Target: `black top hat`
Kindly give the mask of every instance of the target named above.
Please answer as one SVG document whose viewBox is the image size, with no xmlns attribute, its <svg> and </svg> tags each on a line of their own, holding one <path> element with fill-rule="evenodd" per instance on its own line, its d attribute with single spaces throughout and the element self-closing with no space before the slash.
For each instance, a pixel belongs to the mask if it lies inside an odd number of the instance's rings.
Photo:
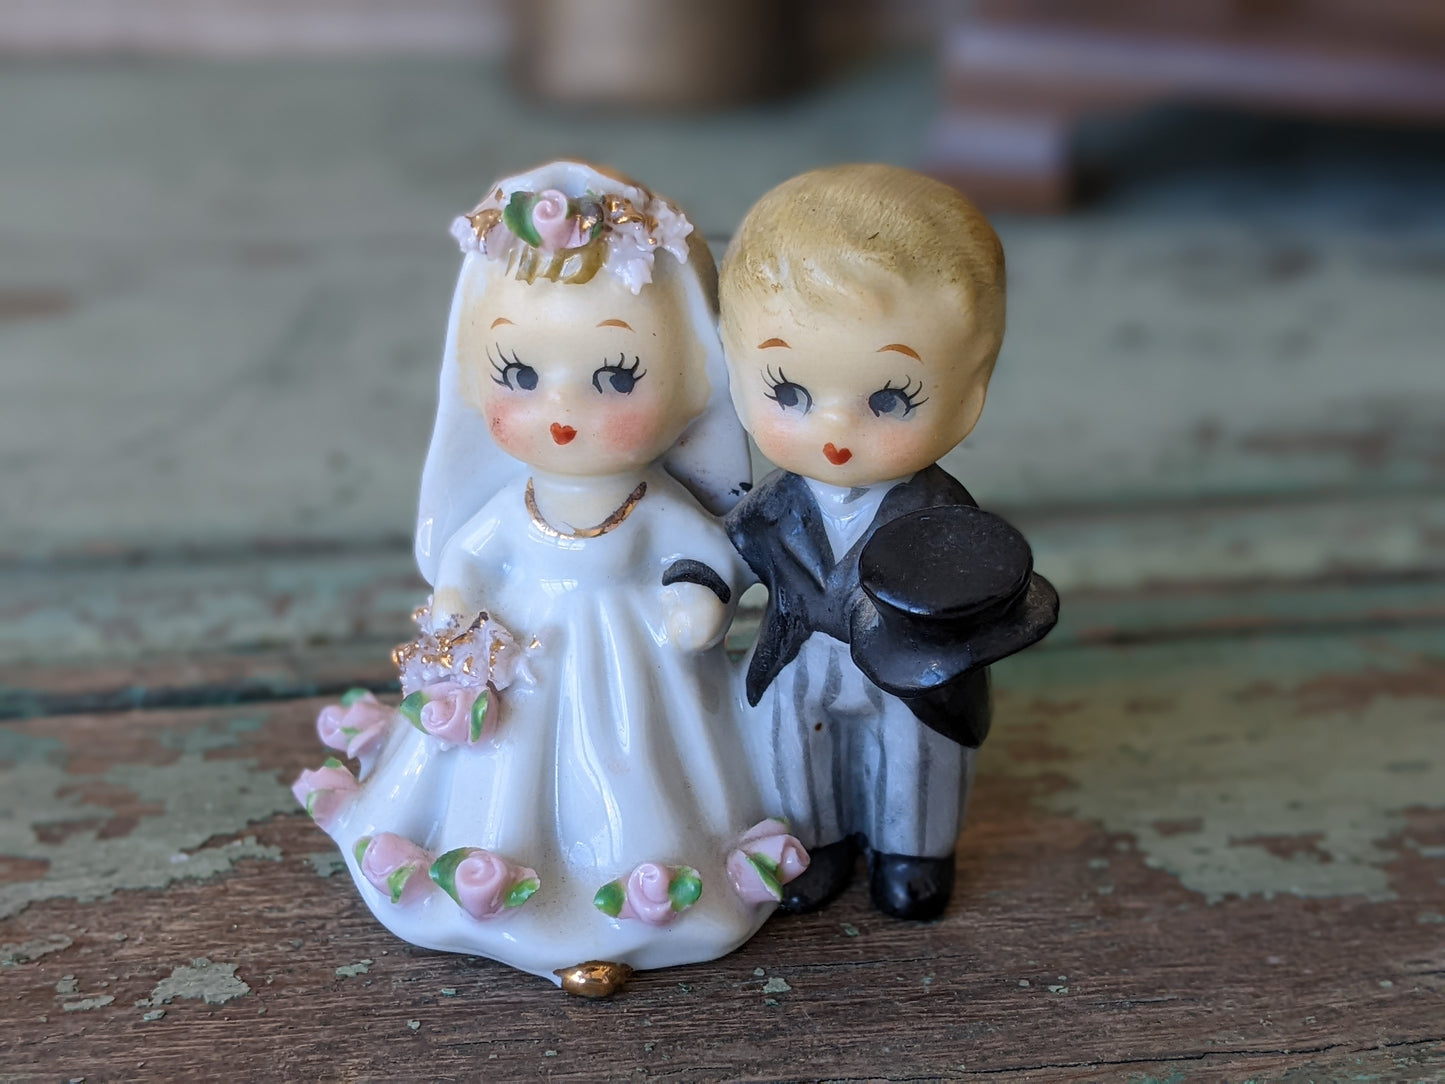
<svg viewBox="0 0 1445 1084">
<path fill-rule="evenodd" d="M 851 615 L 851 649 L 856 663 L 871 680 L 886 691 L 905 698 L 937 689 L 1037 642 L 1056 624 L 1058 612 L 1058 594 L 1048 581 L 1033 572 L 1031 550 L 1021 534 L 1000 517 L 971 506 L 946 506 L 915 511 L 879 527 L 862 547 L 858 572 L 865 599 Z"/>
</svg>

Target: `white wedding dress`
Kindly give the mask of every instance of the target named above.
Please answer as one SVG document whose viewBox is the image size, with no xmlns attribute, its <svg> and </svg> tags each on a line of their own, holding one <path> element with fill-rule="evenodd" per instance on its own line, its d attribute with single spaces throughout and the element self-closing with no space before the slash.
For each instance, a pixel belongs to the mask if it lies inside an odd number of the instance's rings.
<svg viewBox="0 0 1445 1084">
<path fill-rule="evenodd" d="M 677 559 L 700 560 L 730 585 L 733 602 L 748 574 L 720 526 L 682 486 L 656 467 L 643 475 L 647 491 L 620 525 L 595 538 L 554 537 L 526 508 L 524 479 L 500 490 L 445 547 L 438 584 L 462 587 L 470 608 L 487 611 L 525 645 L 533 682 L 513 684 L 495 697 L 496 734 L 478 746 L 448 746 L 408 725 L 396 725 L 349 808 L 332 829 L 365 901 L 384 924 L 404 940 L 429 947 L 484 956 L 556 981 L 552 971 L 597 958 L 650 969 L 719 957 L 751 937 L 773 909 L 738 898 L 723 867 L 742 833 L 766 816 L 741 741 L 739 713 L 723 648 L 690 653 L 668 641 L 661 598 L 663 571 Z M 463 846 L 484 848 L 537 872 L 541 886 L 526 903 L 495 918 L 473 919 L 440 889 L 407 906 L 397 906 L 361 875 L 352 849 L 356 840 L 380 832 L 397 833 L 436 855 Z M 702 894 L 696 903 L 663 927 L 606 915 L 592 903 L 598 889 L 644 862 L 693 867 L 701 874 Z"/>
</svg>

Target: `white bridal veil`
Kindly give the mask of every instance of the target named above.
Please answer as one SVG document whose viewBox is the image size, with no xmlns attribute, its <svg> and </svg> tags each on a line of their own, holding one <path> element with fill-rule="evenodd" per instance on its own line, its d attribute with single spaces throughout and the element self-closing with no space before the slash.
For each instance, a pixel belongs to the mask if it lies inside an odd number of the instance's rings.
<svg viewBox="0 0 1445 1084">
<path fill-rule="evenodd" d="M 465 254 L 452 303 L 442 359 L 437 417 L 422 477 L 415 542 L 417 564 L 428 583 L 434 584 L 442 551 L 449 539 L 500 489 L 525 474 L 528 468 L 493 444 L 482 417 L 463 402 L 459 385 L 458 332 L 472 277 L 499 272 L 502 266 L 477 250 Z M 707 406 L 663 458 L 663 464 L 711 513 L 722 514 L 740 498 L 752 475 L 745 435 L 734 413 L 728 390 L 727 371 L 718 334 L 713 275 L 699 273 L 699 253 L 706 247 L 698 243 L 688 261 L 668 269 L 681 280 L 691 317 L 706 351 L 706 374 L 710 387 Z M 504 203 L 512 192 L 557 189 L 574 198 L 589 193 L 624 196 L 640 208 L 658 197 L 583 162 L 556 161 L 499 182 L 488 191 L 502 191 Z M 673 261 L 674 257 L 665 253 L 655 259 Z"/>
</svg>

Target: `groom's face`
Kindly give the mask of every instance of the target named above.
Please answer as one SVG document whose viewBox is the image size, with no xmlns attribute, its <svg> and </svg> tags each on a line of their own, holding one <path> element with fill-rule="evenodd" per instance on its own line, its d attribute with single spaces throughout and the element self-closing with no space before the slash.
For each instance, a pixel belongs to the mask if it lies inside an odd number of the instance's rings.
<svg viewBox="0 0 1445 1084">
<path fill-rule="evenodd" d="M 795 297 L 735 298 L 724 324 L 732 393 L 740 418 L 766 457 L 785 469 L 832 485 L 853 486 L 904 477 L 940 459 L 971 431 L 982 409 L 990 367 L 976 362 L 967 311 L 960 311 L 957 296 L 941 290 L 883 287 L 818 307 Z"/>
</svg>

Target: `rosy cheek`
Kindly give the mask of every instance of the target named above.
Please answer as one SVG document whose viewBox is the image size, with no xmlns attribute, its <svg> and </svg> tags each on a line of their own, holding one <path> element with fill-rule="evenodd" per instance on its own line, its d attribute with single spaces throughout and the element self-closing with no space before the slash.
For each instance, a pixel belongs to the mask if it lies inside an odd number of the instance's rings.
<svg viewBox="0 0 1445 1084">
<path fill-rule="evenodd" d="M 882 426 L 873 438 L 871 452 L 881 468 L 902 467 L 916 462 L 925 451 L 927 445 L 926 434 L 921 428 L 904 423 Z"/>
<path fill-rule="evenodd" d="M 487 402 L 484 413 L 487 426 L 493 440 L 502 449 L 510 452 L 525 447 L 529 442 L 525 439 L 526 425 L 519 406 L 502 397 L 493 397 Z"/>
<path fill-rule="evenodd" d="M 766 415 L 755 423 L 752 435 L 765 456 L 782 467 L 808 457 L 800 454 L 808 443 L 807 435 L 797 423 L 789 424 L 779 412 L 771 417 Z"/>
<path fill-rule="evenodd" d="M 614 408 L 608 411 L 601 423 L 599 430 L 600 441 L 608 448 L 618 452 L 626 453 L 645 449 L 657 438 L 658 420 L 655 409 L 642 407 L 628 408 Z"/>
</svg>

